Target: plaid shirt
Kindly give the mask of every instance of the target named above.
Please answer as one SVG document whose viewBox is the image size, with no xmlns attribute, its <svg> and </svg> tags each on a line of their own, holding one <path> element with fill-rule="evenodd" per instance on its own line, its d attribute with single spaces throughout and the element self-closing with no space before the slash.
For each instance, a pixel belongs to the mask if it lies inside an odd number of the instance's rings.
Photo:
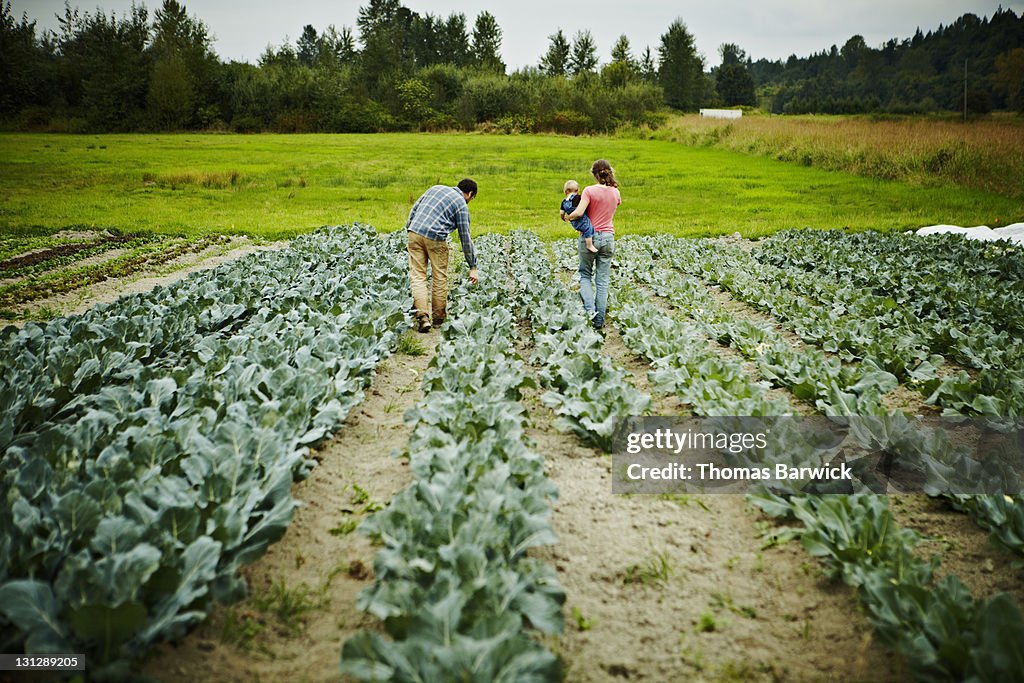
<svg viewBox="0 0 1024 683">
<path fill-rule="evenodd" d="M 452 231 L 457 229 L 466 262 L 470 268 L 477 268 L 477 262 L 470 234 L 470 213 L 462 191 L 455 187 L 436 185 L 427 190 L 413 205 L 406 225 L 406 229 L 435 241 L 445 241 Z"/>
</svg>

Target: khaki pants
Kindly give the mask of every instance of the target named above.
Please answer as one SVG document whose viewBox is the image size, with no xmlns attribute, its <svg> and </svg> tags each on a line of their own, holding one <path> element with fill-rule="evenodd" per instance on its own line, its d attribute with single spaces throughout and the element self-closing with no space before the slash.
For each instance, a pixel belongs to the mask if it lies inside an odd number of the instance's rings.
<svg viewBox="0 0 1024 683">
<path fill-rule="evenodd" d="M 448 292 L 448 241 L 436 241 L 410 231 L 408 237 L 409 266 L 412 294 L 417 320 L 430 319 L 431 314 L 435 325 L 446 318 L 446 311 Z M 427 289 L 427 268 L 428 262 L 432 273 L 431 306 L 428 312 Z"/>
</svg>

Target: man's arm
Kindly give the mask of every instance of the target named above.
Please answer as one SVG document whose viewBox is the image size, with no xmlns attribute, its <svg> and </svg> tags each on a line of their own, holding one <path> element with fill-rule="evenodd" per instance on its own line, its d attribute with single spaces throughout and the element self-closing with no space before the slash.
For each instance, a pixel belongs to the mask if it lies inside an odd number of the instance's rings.
<svg viewBox="0 0 1024 683">
<path fill-rule="evenodd" d="M 470 272 L 469 276 L 472 283 L 476 284 L 478 281 L 477 261 L 470 233 L 470 215 L 468 206 L 464 204 L 456 213 L 456 226 L 466 262 L 470 268 Z"/>
</svg>

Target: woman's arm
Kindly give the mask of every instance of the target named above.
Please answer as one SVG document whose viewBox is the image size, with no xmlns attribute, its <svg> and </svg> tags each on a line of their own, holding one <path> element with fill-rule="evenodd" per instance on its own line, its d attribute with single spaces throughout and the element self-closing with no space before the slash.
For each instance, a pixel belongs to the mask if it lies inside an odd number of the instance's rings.
<svg viewBox="0 0 1024 683">
<path fill-rule="evenodd" d="M 577 208 L 566 217 L 570 220 L 577 220 L 584 215 L 589 204 L 589 198 L 585 195 L 583 195 Z"/>
</svg>

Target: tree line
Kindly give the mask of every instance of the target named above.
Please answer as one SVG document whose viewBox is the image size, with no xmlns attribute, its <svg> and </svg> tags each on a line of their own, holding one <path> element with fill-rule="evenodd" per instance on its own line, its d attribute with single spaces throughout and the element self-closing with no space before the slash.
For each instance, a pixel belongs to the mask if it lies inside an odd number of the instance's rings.
<svg viewBox="0 0 1024 683">
<path fill-rule="evenodd" d="M 671 22 L 655 47 L 636 52 L 625 35 L 620 36 L 603 64 L 591 32 L 579 30 L 571 38 L 558 28 L 536 65 L 509 73 L 501 54 L 502 29 L 493 15 L 482 10 L 471 23 L 463 13 L 442 16 L 414 12 L 395 0 L 371 0 L 359 9 L 355 27 L 304 27 L 296 42 L 267 48 L 256 64 L 221 60 L 214 52 L 208 27 L 176 0 L 164 0 L 151 16 L 145 6 L 135 5 L 123 15 L 83 12 L 67 5 L 55 31 L 38 32 L 27 16 L 15 19 L 9 0 L 0 3 L 0 119 L 7 128 L 85 132 L 207 129 L 246 132 L 361 132 L 490 128 L 504 131 L 607 132 L 623 124 L 658 125 L 667 107 L 688 112 L 704 106 L 762 105 L 778 113 L 960 110 L 963 105 L 963 61 L 967 61 L 967 103 L 974 114 L 993 108 L 1024 109 L 1024 19 L 1005 9 L 986 20 L 967 14 L 948 27 L 872 49 L 858 36 L 823 53 L 784 61 L 752 60 L 738 44 L 720 46 L 720 65 L 709 68 L 682 20 Z"/>
<path fill-rule="evenodd" d="M 984 114 L 996 108 L 1024 112 L 1024 12 L 1020 17 L 1009 9 L 998 9 L 991 18 L 980 18 L 973 14 L 964 14 L 950 25 L 925 33 L 918 29 L 913 37 L 903 40 L 891 39 L 878 48 L 869 47 L 861 35 L 853 35 L 841 48 L 836 46 L 805 58 L 789 57 L 786 61 L 746 60 L 745 64 L 767 108 L 776 113 L 848 113 L 881 112 L 904 114 L 944 111 L 964 111 L 965 102 L 968 114 Z"/>
<path fill-rule="evenodd" d="M 359 9 L 355 28 L 305 26 L 297 41 L 266 49 L 256 64 L 218 59 L 207 26 L 176 0 L 164 0 L 151 16 L 142 4 L 121 15 L 85 12 L 66 6 L 55 31 L 37 32 L 34 20 L 14 18 L 9 0 L 0 4 L 0 118 L 10 127 L 33 130 L 106 131 L 151 131 L 219 128 L 236 131 L 323 132 L 472 129 L 484 124 L 504 130 L 578 132 L 610 131 L 623 123 L 656 123 L 666 100 L 649 56 L 645 67 L 634 58 L 624 35 L 612 62 L 600 69 L 594 42 L 575 41 L 572 72 L 551 66 L 527 68 L 508 74 L 501 55 L 502 30 L 492 13 L 481 11 L 471 23 L 461 12 L 444 17 L 410 11 L 397 0 L 371 0 Z"/>
</svg>

